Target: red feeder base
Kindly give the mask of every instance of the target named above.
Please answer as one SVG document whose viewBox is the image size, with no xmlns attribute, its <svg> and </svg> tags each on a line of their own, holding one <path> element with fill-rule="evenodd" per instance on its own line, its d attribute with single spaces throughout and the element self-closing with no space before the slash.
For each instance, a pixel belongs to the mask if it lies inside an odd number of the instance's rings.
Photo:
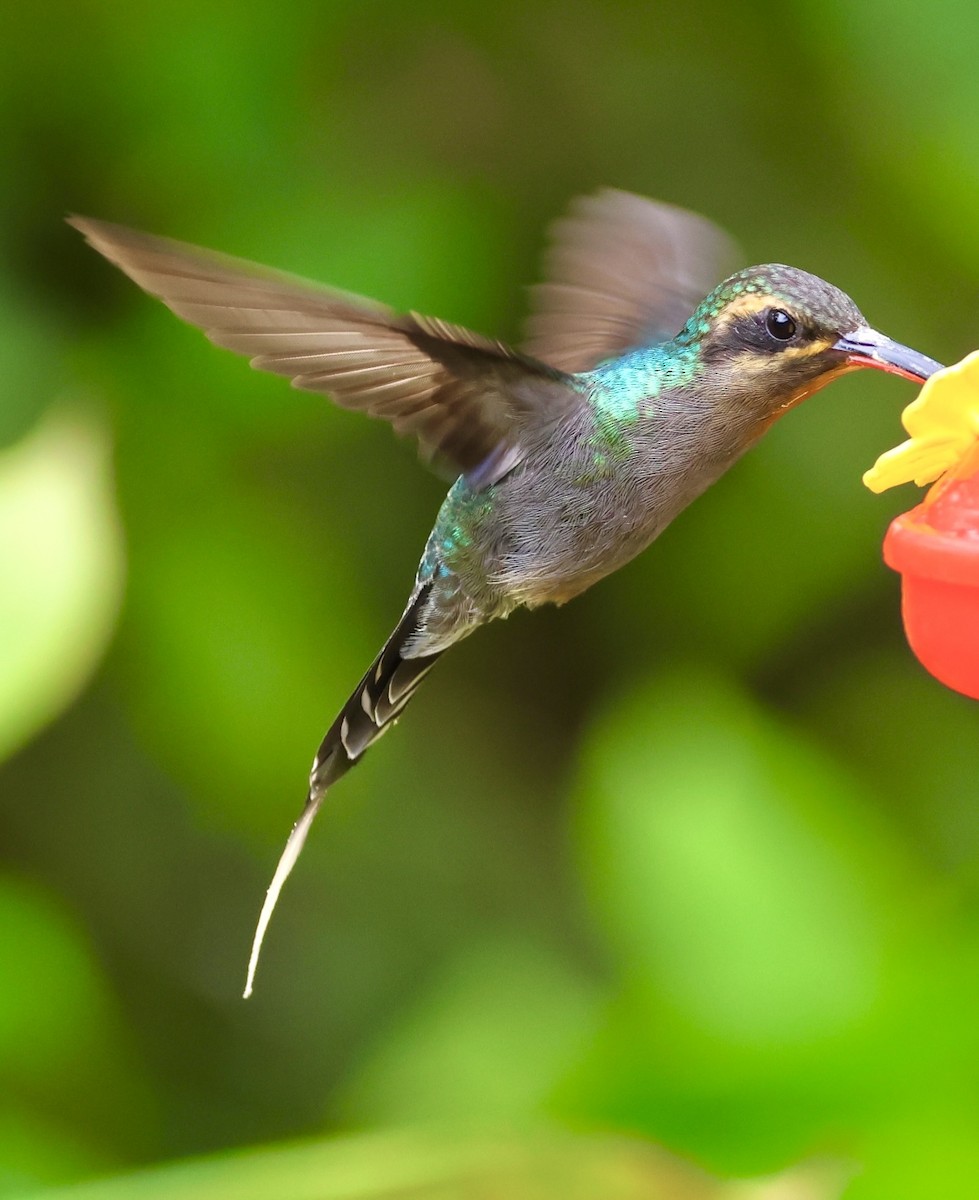
<svg viewBox="0 0 979 1200">
<path fill-rule="evenodd" d="M 979 700 L 979 450 L 964 460 L 956 474 L 940 481 L 919 506 L 893 520 L 884 542 L 884 560 L 902 575 L 902 606 L 905 629 L 910 646 L 925 668 L 946 686 Z"/>
</svg>

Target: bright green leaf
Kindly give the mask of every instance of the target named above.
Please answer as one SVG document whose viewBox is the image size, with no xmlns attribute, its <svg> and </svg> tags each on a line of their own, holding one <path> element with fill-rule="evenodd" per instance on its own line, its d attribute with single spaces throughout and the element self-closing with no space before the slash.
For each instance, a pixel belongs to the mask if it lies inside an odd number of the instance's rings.
<svg viewBox="0 0 979 1200">
<path fill-rule="evenodd" d="M 0 455 L 0 749 L 0 758 L 9 753 L 72 700 L 98 662 L 114 625 L 123 585 L 122 539 L 115 513 L 105 432 L 91 419 L 76 412 L 49 419 L 32 436 Z"/>
<path fill-rule="evenodd" d="M 595 730 L 582 780 L 584 847 L 596 902 L 629 970 L 656 980 L 670 1001 L 707 1034 L 740 1046 L 804 1044 L 844 1030 L 865 1017 L 879 995 L 887 929 L 873 889 L 833 827 L 834 809 L 861 808 L 859 790 L 839 769 L 759 712 L 748 699 L 709 677 L 679 676 L 655 681 L 646 691 L 619 704 Z"/>
</svg>

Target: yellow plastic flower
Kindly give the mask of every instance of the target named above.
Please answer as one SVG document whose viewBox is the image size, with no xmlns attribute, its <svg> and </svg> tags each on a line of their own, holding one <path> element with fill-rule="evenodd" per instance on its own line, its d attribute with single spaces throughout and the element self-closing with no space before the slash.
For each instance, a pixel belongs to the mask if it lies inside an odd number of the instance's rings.
<svg viewBox="0 0 979 1200">
<path fill-rule="evenodd" d="M 960 362 L 938 372 L 925 383 L 916 399 L 902 413 L 902 423 L 910 436 L 909 440 L 881 455 L 873 467 L 863 475 L 863 482 L 871 490 L 878 493 L 897 485 L 912 481 L 921 486 L 932 482 L 951 469 L 973 448 L 979 435 L 979 350 L 969 355 Z"/>
</svg>

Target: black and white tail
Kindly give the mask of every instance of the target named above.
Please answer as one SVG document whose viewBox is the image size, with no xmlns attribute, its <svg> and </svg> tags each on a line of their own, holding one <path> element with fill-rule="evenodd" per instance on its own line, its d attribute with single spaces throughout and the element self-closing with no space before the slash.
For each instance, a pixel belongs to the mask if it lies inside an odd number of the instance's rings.
<svg viewBox="0 0 979 1200">
<path fill-rule="evenodd" d="M 244 997 L 250 996 L 264 935 L 281 890 L 300 854 L 310 827 L 330 787 L 361 759 L 368 748 L 392 726 L 442 651 L 415 657 L 404 657 L 404 648 L 417 631 L 431 585 L 425 585 L 416 593 L 397 626 L 327 732 L 314 759 L 306 803 L 288 838 L 267 893 L 256 928 L 249 961 Z"/>
</svg>

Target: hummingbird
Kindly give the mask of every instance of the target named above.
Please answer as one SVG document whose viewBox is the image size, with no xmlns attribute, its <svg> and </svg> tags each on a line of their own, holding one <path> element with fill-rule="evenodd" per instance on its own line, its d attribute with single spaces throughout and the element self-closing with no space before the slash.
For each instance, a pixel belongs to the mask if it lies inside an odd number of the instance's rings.
<svg viewBox="0 0 979 1200">
<path fill-rule="evenodd" d="M 735 251 L 724 233 L 700 216 L 623 191 L 606 189 L 577 199 L 551 229 L 544 283 L 533 289 L 525 340 L 519 350 L 431 316 L 398 313 L 378 303 L 240 260 L 98 220 L 69 217 L 95 249 L 216 344 L 249 357 L 252 367 L 289 377 L 295 387 L 328 394 L 341 406 L 387 420 L 399 434 L 416 437 L 423 457 L 446 464 L 456 478 L 435 520 L 402 617 L 324 736 L 313 762 L 304 806 L 282 852 L 256 926 L 244 995 L 250 996 L 267 923 L 328 791 L 394 723 L 441 654 L 483 624 L 520 608 L 568 601 L 643 551 L 677 515 L 747 451 L 776 419 L 827 383 L 858 368 L 875 368 L 923 383 L 941 365 L 872 329 L 848 295 L 814 274 L 770 263 L 725 273 Z"/>
</svg>

